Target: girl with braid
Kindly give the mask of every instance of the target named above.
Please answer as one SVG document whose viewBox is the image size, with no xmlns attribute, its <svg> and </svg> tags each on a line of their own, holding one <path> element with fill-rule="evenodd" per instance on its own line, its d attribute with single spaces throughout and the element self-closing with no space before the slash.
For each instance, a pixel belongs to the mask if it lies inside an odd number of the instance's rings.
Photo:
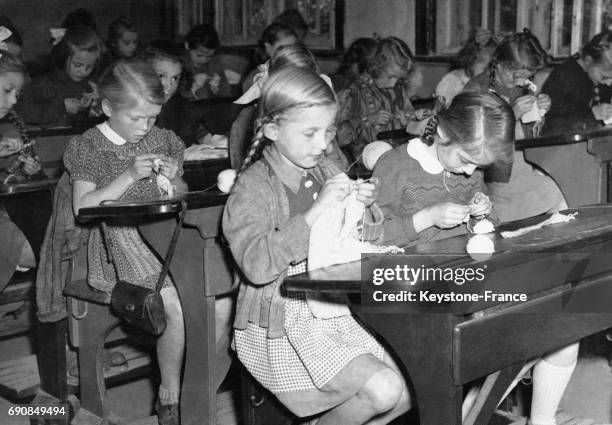
<svg viewBox="0 0 612 425">
<path fill-rule="evenodd" d="M 410 408 L 409 392 L 401 373 L 389 355 L 372 334 L 352 314 L 323 319 L 314 316 L 303 295 L 283 294 L 280 286 L 285 276 L 305 271 L 311 227 L 320 214 L 336 202 L 345 199 L 353 189 L 357 194 L 357 199 L 367 205 L 361 232 L 365 240 L 381 239 L 382 217 L 375 203 L 377 192 L 375 184 L 361 181 L 353 182 L 323 155 L 334 136 L 337 107 L 334 92 L 319 75 L 307 68 L 284 67 L 269 76 L 263 87 L 254 139 L 226 205 L 223 220 L 223 231 L 235 259 L 243 274 L 236 308 L 234 344 L 238 357 L 253 376 L 295 414 L 301 417 L 312 416 L 317 425 L 387 423 Z"/>
<path fill-rule="evenodd" d="M 4 124 L 0 136 L 0 175 L 2 179 L 1 183 L 10 181 L 18 174 L 25 177 L 33 176 L 41 172 L 41 163 L 33 156 L 23 154 L 24 146 L 30 142 L 21 119 L 13 110 L 25 81 L 26 69 L 20 60 L 6 51 L 0 50 L 0 120 L 7 122 L 6 132 Z M 3 242 L 0 246 L 0 293 L 8 283 L 18 266 L 25 267 L 35 267 L 35 257 L 30 245 L 21 231 L 10 219 L 4 207 L 0 201 L 0 238 Z"/>
<path fill-rule="evenodd" d="M 500 44 L 494 54 L 488 70 L 474 77 L 469 81 L 464 90 L 492 90 L 504 99 L 512 108 L 517 121 L 515 135 L 517 139 L 532 136 L 533 124 L 521 124 L 520 119 L 531 110 L 535 102 L 540 111 L 548 111 L 551 106 L 550 96 L 543 94 L 535 94 L 529 91 L 530 80 L 538 70 L 545 66 L 546 55 L 539 42 L 527 29 L 523 32 L 506 37 Z M 512 163 L 504 164 L 496 163 L 486 170 L 485 177 L 499 217 L 503 222 L 522 219 L 567 208 L 567 204 L 561 191 L 552 179 L 525 161 L 523 152 L 515 151 Z"/>
<path fill-rule="evenodd" d="M 488 215 L 493 213 L 493 203 L 484 192 L 485 188 L 481 169 L 494 162 L 507 163 L 512 162 L 515 118 L 511 107 L 497 95 L 488 91 L 471 91 L 458 94 L 447 109 L 432 117 L 423 136 L 384 154 L 378 161 L 373 174 L 381 180 L 379 202 L 385 216 L 384 229 L 386 243 L 420 243 L 453 236 L 464 232 L 462 224 L 466 217 Z M 533 392 L 529 425 L 556 425 L 555 415 L 563 394 L 575 367 L 578 353 L 577 343 L 528 362 L 506 394 L 514 387 L 525 371 L 533 366 Z"/>
</svg>

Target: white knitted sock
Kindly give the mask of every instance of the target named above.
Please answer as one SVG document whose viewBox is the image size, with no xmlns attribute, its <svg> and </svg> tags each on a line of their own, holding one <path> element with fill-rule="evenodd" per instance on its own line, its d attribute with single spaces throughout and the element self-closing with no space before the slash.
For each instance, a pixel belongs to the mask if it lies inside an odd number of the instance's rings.
<svg viewBox="0 0 612 425">
<path fill-rule="evenodd" d="M 566 366 L 560 366 L 554 365 L 542 359 L 534 366 L 532 374 L 533 389 L 531 413 L 529 423 L 532 425 L 556 425 L 555 416 L 562 397 L 576 365 L 576 362 Z"/>
</svg>

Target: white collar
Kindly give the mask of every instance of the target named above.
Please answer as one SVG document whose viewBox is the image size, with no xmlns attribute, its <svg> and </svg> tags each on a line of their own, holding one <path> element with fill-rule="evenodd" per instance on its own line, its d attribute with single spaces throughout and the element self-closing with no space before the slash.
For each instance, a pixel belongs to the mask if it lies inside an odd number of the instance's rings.
<svg viewBox="0 0 612 425">
<path fill-rule="evenodd" d="M 102 134 L 111 142 L 116 145 L 124 145 L 127 141 L 117 133 L 109 126 L 108 121 L 106 121 L 96 126 Z"/>
<path fill-rule="evenodd" d="M 409 156 L 416 160 L 427 173 L 432 174 L 439 174 L 443 172 L 444 168 L 438 159 L 438 158 L 432 155 L 432 150 L 426 145 L 423 142 L 420 138 L 411 139 L 407 144 L 407 152 Z"/>
</svg>

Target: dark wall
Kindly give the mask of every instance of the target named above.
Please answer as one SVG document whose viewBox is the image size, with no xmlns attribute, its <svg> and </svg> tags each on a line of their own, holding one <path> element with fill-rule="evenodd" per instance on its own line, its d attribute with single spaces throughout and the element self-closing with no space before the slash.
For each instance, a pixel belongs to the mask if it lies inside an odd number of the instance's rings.
<svg viewBox="0 0 612 425">
<path fill-rule="evenodd" d="M 19 30 L 24 40 L 24 59 L 31 61 L 47 54 L 50 49 L 49 27 L 59 27 L 68 12 L 79 7 L 83 7 L 89 10 L 95 17 L 100 36 L 105 39 L 109 23 L 120 15 L 124 15 L 133 21 L 139 30 L 140 39 L 144 41 L 172 36 L 172 23 L 173 15 L 172 0 L 0 0 L 0 14 L 8 16 Z"/>
</svg>

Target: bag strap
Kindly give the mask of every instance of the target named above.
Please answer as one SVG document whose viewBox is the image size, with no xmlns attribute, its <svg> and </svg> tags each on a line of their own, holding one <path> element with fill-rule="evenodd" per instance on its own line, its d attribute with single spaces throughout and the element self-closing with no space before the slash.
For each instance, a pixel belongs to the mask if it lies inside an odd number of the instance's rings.
<svg viewBox="0 0 612 425">
<path fill-rule="evenodd" d="M 171 262 L 182 226 L 187 209 L 187 205 L 185 200 L 181 200 L 179 214 L 177 223 L 174 229 L 170 244 L 162 265 L 162 269 L 158 278 L 155 289 L 155 292 L 159 294 L 168 274 L 170 263 Z M 106 248 L 108 260 L 113 262 L 115 273 L 118 282 L 120 280 L 113 252 L 113 241 L 109 234 L 106 222 L 102 220 L 100 221 L 100 225 Z"/>
<path fill-rule="evenodd" d="M 181 208 L 179 214 L 178 220 L 173 233 L 168 250 L 165 257 L 161 272 L 156 285 L 155 291 L 158 293 L 160 292 L 164 282 L 169 270 L 170 263 L 172 259 L 178 239 L 182 226 L 187 208 L 186 201 L 181 199 Z"/>
</svg>

